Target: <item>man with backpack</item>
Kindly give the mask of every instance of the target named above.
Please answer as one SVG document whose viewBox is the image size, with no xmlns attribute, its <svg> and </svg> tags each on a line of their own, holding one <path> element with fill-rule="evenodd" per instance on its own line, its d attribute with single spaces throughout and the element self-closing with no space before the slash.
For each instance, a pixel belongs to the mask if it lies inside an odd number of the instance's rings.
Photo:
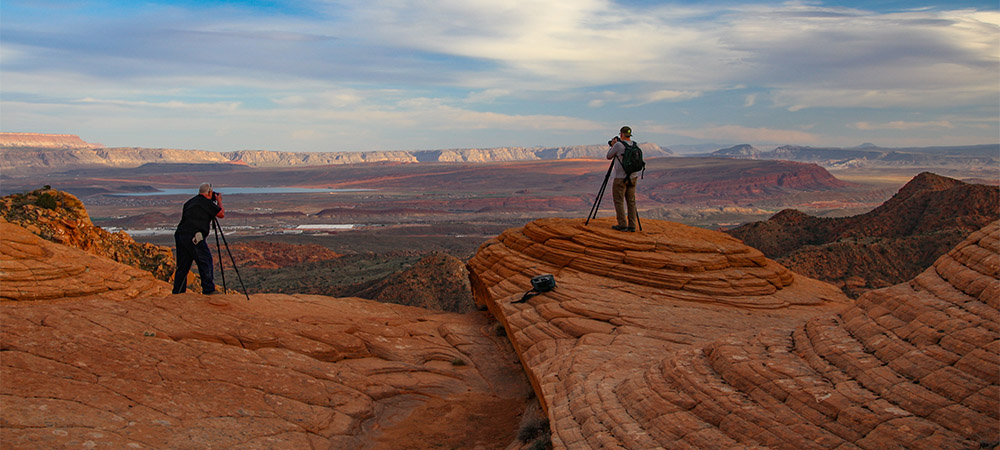
<svg viewBox="0 0 1000 450">
<path fill-rule="evenodd" d="M 607 159 L 613 160 L 614 179 L 612 192 L 616 212 L 617 224 L 611 227 L 615 230 L 633 232 L 636 230 L 637 214 L 635 197 L 636 181 L 640 172 L 644 169 L 645 164 L 642 159 L 642 154 L 638 145 L 631 141 L 632 129 L 628 126 L 622 126 L 617 140 L 613 140 L 613 144 L 607 154 Z"/>
</svg>

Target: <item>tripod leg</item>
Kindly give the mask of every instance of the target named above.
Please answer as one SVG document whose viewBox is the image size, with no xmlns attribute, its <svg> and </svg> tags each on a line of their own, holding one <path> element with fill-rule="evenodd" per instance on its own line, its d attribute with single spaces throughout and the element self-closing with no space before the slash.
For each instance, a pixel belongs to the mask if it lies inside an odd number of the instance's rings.
<svg viewBox="0 0 1000 450">
<path fill-rule="evenodd" d="M 597 213 L 599 209 L 600 202 L 604 195 L 607 183 L 607 179 L 606 177 L 598 193 L 594 203 L 586 221 L 585 225 L 588 225 L 591 218 L 596 219 Z"/>
<path fill-rule="evenodd" d="M 248 301 L 250 300 L 247 290 L 243 282 L 234 258 L 229 247 L 224 234 L 221 229 L 221 226 L 217 224 L 217 219 L 212 219 L 215 220 L 217 229 L 219 233 L 222 237 L 223 244 L 225 245 L 226 249 L 231 261 L 234 270 L 237 276 L 239 282 L 241 286 Z"/>
<path fill-rule="evenodd" d="M 226 292 L 227 288 L 226 285 L 224 267 L 223 260 L 223 256 L 219 242 L 219 230 L 217 220 L 213 218 L 212 226 L 215 232 L 215 236 L 217 247 L 217 251 L 219 259 L 219 272 L 221 276 L 222 280 L 223 288 L 223 292 Z"/>
<path fill-rule="evenodd" d="M 609 166 L 609 167 L 597 197 L 589 215 L 584 225 L 588 225 L 591 218 L 595 219 L 599 209 L 600 202 L 604 195 L 608 181 L 613 170 L 614 164 L 613 160 Z"/>
</svg>

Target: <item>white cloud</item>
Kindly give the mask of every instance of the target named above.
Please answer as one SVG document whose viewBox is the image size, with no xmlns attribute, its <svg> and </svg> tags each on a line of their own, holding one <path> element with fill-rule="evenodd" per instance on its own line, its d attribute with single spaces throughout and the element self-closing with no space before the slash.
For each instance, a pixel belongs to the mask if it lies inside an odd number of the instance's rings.
<svg viewBox="0 0 1000 450">
<path fill-rule="evenodd" d="M 663 90 L 657 91 L 642 95 L 639 102 L 628 106 L 638 106 L 660 102 L 678 102 L 692 99 L 700 97 L 702 94 L 701 92 L 691 91 Z"/>
<path fill-rule="evenodd" d="M 650 133 L 677 135 L 716 142 L 724 141 L 752 143 L 782 143 L 811 144 L 821 142 L 820 136 L 812 133 L 796 130 L 786 130 L 763 127 L 755 128 L 736 125 L 713 125 L 700 128 L 680 128 L 657 125 L 644 126 L 644 130 Z"/>
<path fill-rule="evenodd" d="M 546 0 L 328 1 L 327 14 L 266 16 L 213 14 L 179 7 L 151 12 L 28 18 L 4 17 L 3 128 L 30 127 L 39 123 L 86 124 L 96 130 L 171 127 L 163 136 L 189 128 L 272 140 L 272 148 L 283 148 L 281 138 L 337 137 L 369 126 L 374 139 L 394 134 L 393 147 L 406 147 L 406 136 L 428 130 L 492 130 L 498 137 L 524 128 L 568 134 L 608 128 L 598 109 L 616 109 L 622 120 L 640 122 L 631 115 L 673 109 L 678 116 L 699 117 L 707 110 L 730 115 L 732 107 L 765 104 L 801 114 L 785 114 L 780 125 L 759 128 L 739 125 L 744 116 L 711 116 L 711 120 L 731 125 L 696 125 L 673 133 L 695 138 L 810 143 L 819 138 L 790 120 L 817 120 L 808 116 L 810 108 L 908 109 L 923 114 L 920 122 L 898 122 L 866 115 L 868 122 L 827 114 L 826 130 L 896 131 L 920 123 L 940 129 L 981 130 L 981 135 L 995 139 L 1000 57 L 1000 13 L 934 8 L 887 14 L 858 9 L 826 7 L 816 3 L 655 5 L 629 9 L 609 0 Z M 992 119 L 980 122 L 950 120 L 931 110 L 945 107 L 966 114 L 973 108 Z M 686 101 L 683 110 L 662 103 Z"/>
<path fill-rule="evenodd" d="M 950 122 L 946 120 L 942 121 L 912 122 L 902 121 L 896 121 L 885 123 L 858 122 L 854 124 L 855 128 L 862 130 L 918 130 L 938 128 L 951 129 L 956 127 Z"/>
<path fill-rule="evenodd" d="M 503 97 L 511 95 L 511 91 L 504 89 L 487 89 L 482 91 L 472 92 L 466 97 L 466 101 L 472 103 L 489 103 Z"/>
</svg>

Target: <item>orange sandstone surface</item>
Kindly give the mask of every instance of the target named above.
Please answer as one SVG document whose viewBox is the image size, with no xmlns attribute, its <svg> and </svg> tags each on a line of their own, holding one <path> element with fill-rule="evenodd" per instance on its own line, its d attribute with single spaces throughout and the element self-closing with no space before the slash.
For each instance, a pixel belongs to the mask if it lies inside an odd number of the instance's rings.
<svg viewBox="0 0 1000 450">
<path fill-rule="evenodd" d="M 252 296 L 251 302 L 238 295 L 169 294 L 169 286 L 146 273 L 77 249 L 46 241 L 15 225 L 0 222 L 0 318 L 0 442 L 3 448 L 204 448 L 277 449 L 423 448 L 430 443 L 451 448 L 504 448 L 514 440 L 530 388 L 507 341 L 499 337 L 482 313 L 460 315 L 352 298 L 269 294 Z"/>
<path fill-rule="evenodd" d="M 643 233 L 612 232 L 609 220 L 545 219 L 508 231 L 483 245 L 468 265 L 474 293 L 503 323 L 549 418 L 554 448 L 787 449 L 994 448 L 1000 427 L 1000 279 L 1000 225 L 995 223 L 975 234 L 911 282 L 865 294 L 854 306 L 834 287 L 794 274 L 738 241 L 718 233 L 666 222 L 645 221 Z M 531 276 L 554 273 L 558 288 L 514 304 L 529 287 Z"/>
</svg>

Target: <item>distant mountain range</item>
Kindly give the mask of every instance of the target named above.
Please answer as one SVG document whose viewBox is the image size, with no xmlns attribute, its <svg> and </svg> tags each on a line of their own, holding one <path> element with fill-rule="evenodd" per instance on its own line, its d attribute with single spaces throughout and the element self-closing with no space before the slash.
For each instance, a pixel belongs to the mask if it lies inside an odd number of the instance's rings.
<svg viewBox="0 0 1000 450">
<path fill-rule="evenodd" d="M 548 160 L 582 158 L 604 159 L 608 148 L 604 145 L 553 147 L 515 147 L 401 151 L 315 152 L 287 152 L 260 150 L 245 150 L 230 152 L 217 152 L 197 150 L 138 148 L 106 148 L 98 144 L 86 143 L 74 134 L 0 133 L 0 170 L 8 171 L 16 169 L 18 173 L 38 173 L 86 168 L 133 168 L 148 164 L 237 164 L 255 167 L 286 167 L 389 162 L 419 163 L 424 162 L 503 162 L 529 160 Z M 674 155 L 671 151 L 652 143 L 641 143 L 645 156 L 651 158 Z"/>
<path fill-rule="evenodd" d="M 867 144 L 852 148 L 816 147 L 785 145 L 768 151 L 762 150 L 748 144 L 742 144 L 700 155 L 705 156 L 739 159 L 783 160 L 813 163 L 829 168 L 878 167 L 935 165 L 952 165 L 976 167 L 986 167 L 1000 165 L 1000 144 L 959 146 L 900 148 L 885 148 Z"/>
</svg>

